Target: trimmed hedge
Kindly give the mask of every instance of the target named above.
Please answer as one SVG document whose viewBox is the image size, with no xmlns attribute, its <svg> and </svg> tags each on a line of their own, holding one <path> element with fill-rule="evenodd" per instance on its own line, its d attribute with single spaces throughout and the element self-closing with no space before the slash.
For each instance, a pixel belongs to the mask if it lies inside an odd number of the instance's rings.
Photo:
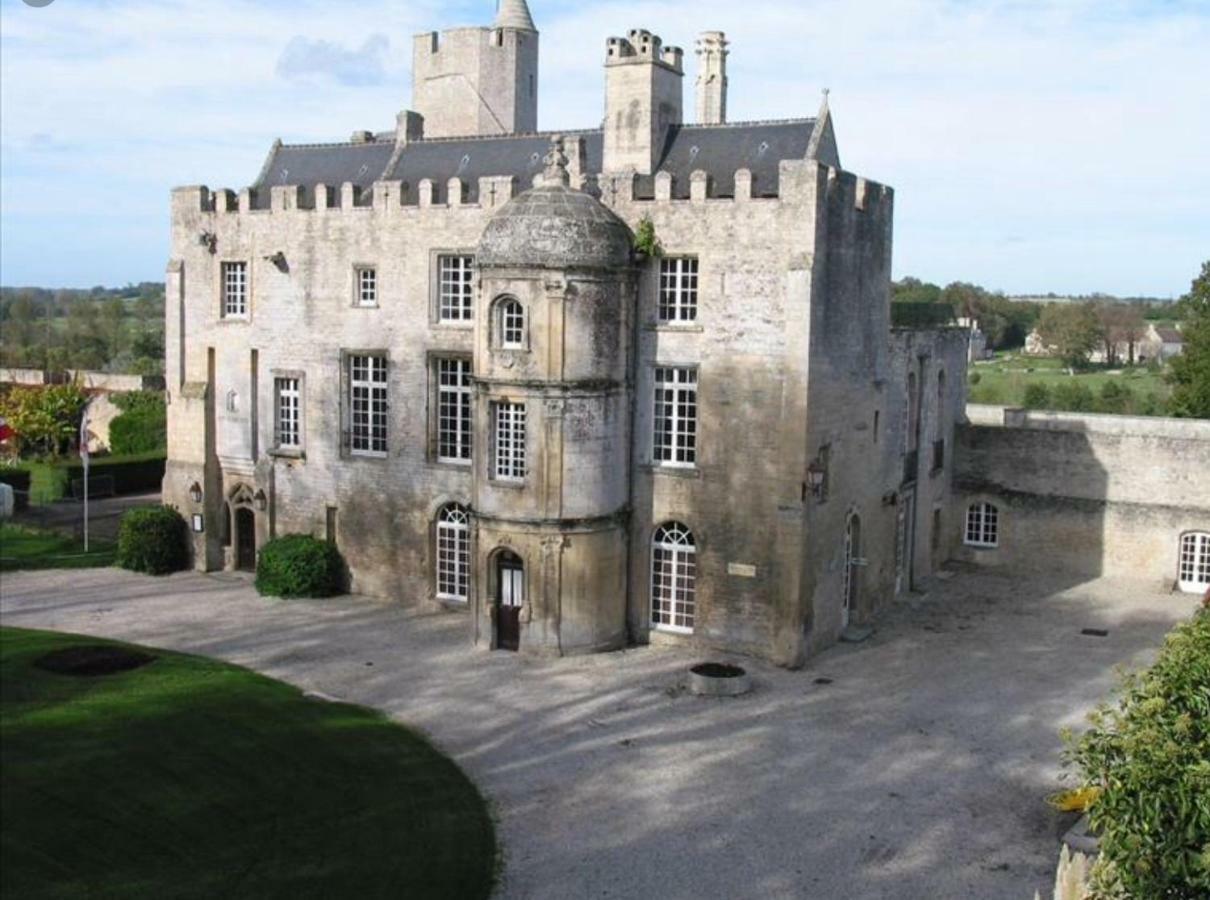
<svg viewBox="0 0 1210 900">
<path fill-rule="evenodd" d="M 1116 704 L 1101 707 L 1090 716 L 1092 728 L 1076 740 L 1069 735 L 1068 763 L 1077 769 L 1081 786 L 1101 789 L 1089 810 L 1089 822 L 1100 838 L 1100 855 L 1092 870 L 1094 897 L 1201 898 L 1210 896 L 1210 609 L 1202 609 L 1188 622 L 1171 631 L 1155 664 L 1144 672 L 1125 675 Z"/>
<path fill-rule="evenodd" d="M 90 463 L 90 479 L 102 476 L 113 477 L 114 494 L 118 495 L 161 490 L 166 464 L 164 450 L 121 457 L 94 457 Z M 78 460 L 64 466 L 69 486 L 83 477 L 83 463 Z"/>
<path fill-rule="evenodd" d="M 110 449 L 113 454 L 139 454 L 164 449 L 166 445 L 166 408 L 163 393 L 146 391 L 115 395 L 114 403 L 124 411 L 110 423 Z"/>
<path fill-rule="evenodd" d="M 124 568 L 153 575 L 162 575 L 182 570 L 188 566 L 189 558 L 187 525 L 183 517 L 176 510 L 166 507 L 150 507 L 130 510 L 121 517 L 116 564 Z"/>
<path fill-rule="evenodd" d="M 308 535 L 296 534 L 283 536 L 270 541 L 263 546 L 258 559 L 255 585 L 260 594 L 286 598 L 297 597 L 328 597 L 339 593 L 343 590 L 345 579 L 345 563 L 335 545 Z"/>
<path fill-rule="evenodd" d="M 916 328 L 928 328 L 949 325 L 954 322 L 954 309 L 947 303 L 940 302 L 899 301 L 891 303 L 891 322 L 893 327 Z"/>
<path fill-rule="evenodd" d="M 11 486 L 14 491 L 14 502 L 16 510 L 25 510 L 29 504 L 29 496 L 31 477 L 30 471 L 18 468 L 0 467 L 0 482 Z"/>
</svg>

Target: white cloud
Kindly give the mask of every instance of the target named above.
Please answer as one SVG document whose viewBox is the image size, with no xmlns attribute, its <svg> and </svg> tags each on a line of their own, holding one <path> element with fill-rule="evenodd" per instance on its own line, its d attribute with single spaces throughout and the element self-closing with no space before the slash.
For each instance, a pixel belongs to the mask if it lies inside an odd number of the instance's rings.
<svg viewBox="0 0 1210 900">
<path fill-rule="evenodd" d="M 597 125 L 601 118 L 605 37 L 643 26 L 687 50 L 686 107 L 692 110 L 693 40 L 698 31 L 721 27 L 732 41 L 730 110 L 734 119 L 813 115 L 823 86 L 829 87 L 845 167 L 893 185 L 897 190 L 896 271 L 940 280 L 965 279 L 1015 291 L 1052 290 L 1181 293 L 1210 248 L 1210 78 L 1210 13 L 1205 4 L 1138 0 L 783 0 L 566 3 L 530 0 L 543 42 L 539 125 L 547 129 Z M 128 0 L 120 4 L 55 3 L 42 10 L 0 0 L 1 280 L 90 283 L 151 277 L 161 270 L 167 246 L 163 223 L 169 187 L 183 182 L 237 187 L 253 179 L 272 140 L 339 140 L 355 129 L 387 129 L 410 95 L 411 34 L 490 18 L 491 4 L 367 0 L 351 15 L 347 4 L 174 0 Z M 122 219 L 105 242 L 81 241 L 63 224 L 75 216 Z M 53 263 L 35 249 L 50 243 L 65 249 Z"/>
</svg>

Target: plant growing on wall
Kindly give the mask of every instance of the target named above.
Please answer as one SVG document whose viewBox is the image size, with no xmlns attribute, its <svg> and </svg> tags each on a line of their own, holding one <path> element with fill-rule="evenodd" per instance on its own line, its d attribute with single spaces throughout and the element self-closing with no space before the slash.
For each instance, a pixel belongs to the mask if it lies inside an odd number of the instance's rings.
<svg viewBox="0 0 1210 900">
<path fill-rule="evenodd" d="M 664 251 L 655 230 L 654 224 L 650 218 L 645 216 L 640 221 L 635 232 L 634 243 L 634 250 L 643 257 L 654 258 L 661 257 Z"/>
</svg>

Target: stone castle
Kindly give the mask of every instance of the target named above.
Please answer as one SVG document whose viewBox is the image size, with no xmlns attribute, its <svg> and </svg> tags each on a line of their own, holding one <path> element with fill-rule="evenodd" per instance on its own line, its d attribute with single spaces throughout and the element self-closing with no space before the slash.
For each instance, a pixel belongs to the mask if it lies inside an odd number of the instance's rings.
<svg viewBox="0 0 1210 900">
<path fill-rule="evenodd" d="M 955 553 L 974 516 L 982 539 L 986 493 L 962 495 L 953 471 L 956 428 L 965 416 L 966 330 L 898 330 L 889 324 L 893 191 L 843 170 L 827 100 L 816 116 L 750 124 L 727 122 L 727 39 L 715 30 L 697 40 L 696 123 L 684 121 L 684 52 L 642 29 L 606 42 L 604 123 L 599 129 L 537 134 L 539 34 L 524 0 L 503 0 L 493 25 L 420 35 L 414 41 L 414 102 L 391 131 L 358 130 L 344 144 L 274 145 L 255 183 L 238 193 L 190 186 L 173 191 L 168 297 L 169 460 L 163 496 L 191 520 L 197 569 L 255 568 L 257 548 L 276 534 L 306 532 L 336 542 L 349 565 L 353 590 L 460 610 L 476 646 L 555 654 L 610 650 L 630 643 L 679 642 L 756 654 L 792 666 L 865 621 Z"/>
</svg>

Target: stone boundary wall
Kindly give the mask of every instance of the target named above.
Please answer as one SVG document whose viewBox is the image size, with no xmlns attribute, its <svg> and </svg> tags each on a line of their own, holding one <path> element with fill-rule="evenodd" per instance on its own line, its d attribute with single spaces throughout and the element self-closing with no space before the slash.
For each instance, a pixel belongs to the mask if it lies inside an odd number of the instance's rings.
<svg viewBox="0 0 1210 900">
<path fill-rule="evenodd" d="M 1210 421 L 1031 411 L 1012 408 L 967 405 L 967 423 L 958 427 L 956 464 L 957 522 L 954 558 L 979 564 L 1059 571 L 1082 577 L 1121 575 L 1152 577 L 1168 587 L 1176 582 L 1180 536 L 1192 530 L 1210 530 Z M 998 510 L 998 543 L 986 549 L 967 544 L 964 528 L 967 508 L 974 503 L 992 503 Z"/>
<path fill-rule="evenodd" d="M 48 372 L 37 369 L 0 368 L 0 384 L 9 384 L 33 386 L 77 382 L 83 387 L 90 390 L 109 392 L 125 392 L 147 390 L 163 390 L 165 386 L 164 376 L 146 376 L 74 370 L 67 370 L 63 372 Z"/>
</svg>

